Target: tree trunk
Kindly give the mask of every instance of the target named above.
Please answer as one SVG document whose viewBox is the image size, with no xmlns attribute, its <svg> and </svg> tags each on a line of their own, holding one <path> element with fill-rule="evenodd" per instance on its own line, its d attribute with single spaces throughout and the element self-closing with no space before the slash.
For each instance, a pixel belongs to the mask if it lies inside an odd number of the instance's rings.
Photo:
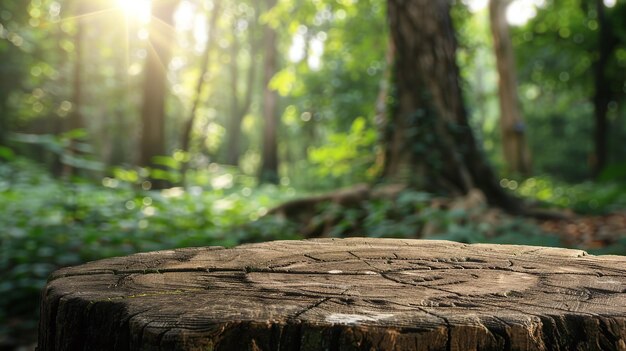
<svg viewBox="0 0 626 351">
<path fill-rule="evenodd" d="M 474 188 L 480 189 L 487 197 L 489 202 L 512 212 L 518 212 L 522 209 L 519 201 L 508 194 L 500 187 L 492 170 L 478 147 L 468 122 L 459 82 L 459 72 L 456 62 L 456 40 L 449 12 L 450 1 L 409 0 L 388 0 L 388 12 L 392 38 L 396 55 L 394 78 L 396 88 L 394 109 L 390 115 L 385 137 L 387 147 L 383 175 L 388 181 L 408 183 L 426 190 L 454 195 L 465 194 Z"/>
<path fill-rule="evenodd" d="M 234 17 L 232 26 L 233 36 L 233 40 L 230 47 L 230 84 L 231 96 L 230 117 L 227 130 L 227 136 L 226 163 L 232 165 L 238 165 L 240 153 L 240 145 L 241 127 L 243 116 L 240 116 L 239 111 L 239 75 L 238 58 L 240 49 L 239 40 L 235 32 L 237 19 Z"/>
<path fill-rule="evenodd" d="M 531 158 L 526 139 L 526 130 L 519 106 L 514 55 L 506 15 L 506 9 L 511 0 L 490 0 L 489 7 L 490 20 L 499 77 L 499 88 L 500 120 L 502 135 L 502 142 L 504 158 L 510 173 L 528 176 L 531 172 Z"/>
<path fill-rule="evenodd" d="M 74 2 L 74 7 L 76 22 L 76 31 L 73 39 L 75 50 L 73 70 L 72 93 L 72 110 L 66 122 L 64 129 L 66 131 L 71 131 L 84 128 L 83 119 L 81 114 L 82 102 L 82 73 L 83 51 L 83 41 L 84 23 L 83 14 L 87 12 L 84 4 L 79 0 Z M 62 173 L 64 177 L 70 177 L 77 174 L 77 169 L 69 162 L 63 162 Z M 76 157 L 76 142 L 75 138 L 71 138 L 70 143 L 66 151 L 67 155 L 62 156 Z"/>
<path fill-rule="evenodd" d="M 603 0 L 595 0 L 598 23 L 599 23 L 598 42 L 598 57 L 595 63 L 595 93 L 593 98 L 595 127 L 594 136 L 594 154 L 591 164 L 593 177 L 598 177 L 607 164 L 607 152 L 608 122 L 607 118 L 608 106 L 611 96 L 610 88 L 606 76 L 606 66 L 615 47 L 615 40 L 610 22 L 606 19 L 605 6 Z"/>
<path fill-rule="evenodd" d="M 137 152 L 133 141 L 134 121 L 128 118 L 128 112 L 132 105 L 128 90 L 129 82 L 127 57 L 119 55 L 115 58 L 114 73 L 118 85 L 114 91 L 114 97 L 116 105 L 111 114 L 110 120 L 107 124 L 107 130 L 104 139 L 107 166 L 117 166 L 130 163 L 136 158 Z M 118 40 L 123 40 L 129 31 L 128 23 L 124 23 L 123 37 L 117 36 Z"/>
<path fill-rule="evenodd" d="M 210 59 L 210 54 L 216 42 L 216 34 L 217 22 L 221 9 L 221 0 L 216 0 L 213 7 L 211 17 L 209 21 L 209 31 L 206 45 L 201 62 L 201 70 L 200 75 L 196 84 L 195 94 L 192 105 L 189 118 L 188 118 L 183 130 L 183 135 L 181 141 L 181 148 L 183 152 L 188 152 L 190 148 L 191 134 L 200 102 L 207 77 Z"/>
<path fill-rule="evenodd" d="M 263 87 L 264 91 L 263 96 L 263 110 L 264 124 L 262 157 L 259 181 L 264 182 L 277 184 L 279 180 L 278 173 L 278 162 L 277 131 L 279 122 L 278 111 L 278 93 L 269 87 L 270 81 L 277 71 L 277 32 L 267 23 L 265 30 L 265 58 Z M 267 0 L 269 10 L 276 4 L 276 0 Z"/>
<path fill-rule="evenodd" d="M 238 166 L 241 153 L 241 149 L 242 123 L 244 118 L 249 111 L 252 103 L 252 99 L 255 88 L 255 80 L 257 68 L 256 56 L 258 47 L 258 39 L 256 35 L 257 27 L 257 19 L 253 18 L 249 26 L 248 33 L 248 40 L 250 61 L 247 73 L 245 91 L 243 98 L 239 98 L 239 77 L 240 67 L 237 60 L 240 48 L 238 38 L 234 34 L 233 43 L 231 49 L 231 99 L 231 117 L 227 132 L 228 134 L 227 139 L 226 162 L 228 164 Z M 260 5 L 255 1 L 255 16 L 259 16 L 260 12 Z M 233 22 L 233 32 L 235 25 Z"/>
<path fill-rule="evenodd" d="M 395 52 L 393 41 L 390 37 L 387 44 L 385 59 L 385 69 L 384 74 L 380 83 L 379 90 L 375 106 L 375 124 L 378 129 L 379 133 L 384 134 L 387 127 L 387 123 L 389 122 L 388 112 L 389 108 L 390 84 L 392 83 L 392 73 L 394 72 Z"/>
<path fill-rule="evenodd" d="M 165 101 L 167 93 L 167 83 L 166 74 L 171 55 L 172 46 L 174 42 L 173 27 L 173 14 L 178 2 L 170 0 L 152 1 L 152 20 L 150 24 L 150 34 L 147 58 L 144 72 L 143 103 L 141 114 L 142 122 L 142 132 L 140 146 L 140 154 L 139 165 L 143 167 L 155 167 L 152 161 L 155 156 L 161 156 L 166 154 L 165 139 Z M 156 182 L 152 184 L 158 187 L 162 182 Z"/>
<path fill-rule="evenodd" d="M 6 110 L 6 104 L 4 98 L 4 96 L 0 96 L 0 147 L 2 147 L 6 146 L 6 136 L 8 128 L 8 121 Z M 4 161 L 2 160 L 4 159 L 0 158 L 0 162 Z"/>
</svg>

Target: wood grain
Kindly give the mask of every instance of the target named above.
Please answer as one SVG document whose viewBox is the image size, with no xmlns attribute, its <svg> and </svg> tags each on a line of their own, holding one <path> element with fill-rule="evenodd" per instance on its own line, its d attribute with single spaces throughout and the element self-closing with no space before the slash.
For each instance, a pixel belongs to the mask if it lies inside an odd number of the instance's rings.
<svg viewBox="0 0 626 351">
<path fill-rule="evenodd" d="M 38 350 L 453 350 L 626 350 L 626 256 L 590 256 L 583 251 L 542 247 L 478 244 L 471 245 L 442 241 L 353 238 L 283 241 L 245 245 L 233 249 L 211 248 L 194 248 L 146 253 L 98 261 L 54 272 L 43 293 Z"/>
</svg>

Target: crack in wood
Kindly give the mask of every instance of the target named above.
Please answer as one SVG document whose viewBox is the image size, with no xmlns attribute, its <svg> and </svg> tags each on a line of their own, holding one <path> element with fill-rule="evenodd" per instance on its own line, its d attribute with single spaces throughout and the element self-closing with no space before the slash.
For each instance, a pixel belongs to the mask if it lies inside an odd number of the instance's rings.
<svg viewBox="0 0 626 351">
<path fill-rule="evenodd" d="M 584 315 L 589 316 L 598 317 L 602 316 L 600 314 L 592 313 L 581 311 L 578 310 L 574 311 L 570 309 L 566 309 L 555 306 L 544 305 L 534 304 L 522 301 L 518 301 L 515 303 L 522 305 L 544 310 L 546 309 L 550 309 L 562 312 L 566 312 L 565 315 L 569 314 Z"/>
<path fill-rule="evenodd" d="M 600 331 L 603 336 L 608 340 L 608 344 L 604 343 L 599 346 L 603 349 L 610 349 L 612 345 L 618 345 L 620 342 L 625 343 L 622 339 L 614 333 L 609 330 L 609 326 L 606 324 L 608 323 L 607 319 L 613 322 L 613 318 L 601 318 L 599 322 Z M 600 340 L 603 341 L 605 340 Z"/>
<path fill-rule="evenodd" d="M 357 260 L 362 261 L 363 261 L 363 259 L 355 254 L 355 253 L 351 251 L 347 251 L 347 253 L 356 258 Z"/>
<path fill-rule="evenodd" d="M 161 346 L 162 344 L 163 338 L 170 330 L 171 332 L 171 328 L 164 328 L 164 330 L 158 333 L 155 338 L 155 342 L 154 343 Z"/>
<path fill-rule="evenodd" d="M 586 300 L 590 300 L 594 295 L 589 291 L 585 291 L 573 288 L 556 285 L 550 283 L 546 281 L 540 281 L 539 285 L 555 289 L 557 291 L 541 291 L 547 294 L 554 294 L 554 293 L 571 296 L 580 297 L 584 298 Z"/>
<path fill-rule="evenodd" d="M 452 325 L 449 320 L 448 318 L 439 315 L 433 312 L 428 311 L 424 308 L 423 307 L 422 311 L 426 313 L 441 319 L 442 320 L 443 320 L 447 330 L 446 349 L 446 351 L 452 351 Z"/>
<path fill-rule="evenodd" d="M 517 312 L 521 315 L 525 315 L 532 316 L 539 318 L 541 318 L 542 315 L 537 314 L 524 310 L 508 306 L 504 308 L 501 305 L 497 304 L 489 303 L 489 298 L 488 296 L 484 296 L 481 300 L 481 304 L 492 307 L 495 309 L 505 309 L 510 311 Z"/>
<path fill-rule="evenodd" d="M 385 279 L 392 281 L 399 284 L 407 285 L 416 287 L 419 284 L 404 281 L 391 277 L 387 274 L 392 274 L 396 272 L 381 272 L 380 276 L 384 278 Z"/>
<path fill-rule="evenodd" d="M 97 300 L 93 300 L 88 303 L 92 304 L 101 302 L 121 300 L 128 299 L 159 296 L 168 295 L 179 295 L 203 291 L 206 289 L 195 288 L 190 289 L 181 290 L 183 289 L 167 290 L 151 292 L 138 293 L 130 295 L 123 296 L 119 296 L 104 298 Z"/>
<path fill-rule="evenodd" d="M 288 320 L 291 320 L 296 319 L 301 315 L 313 309 L 318 307 L 332 298 L 330 297 L 325 297 L 313 304 L 304 308 L 303 310 L 297 312 L 292 316 L 288 317 Z"/>
<path fill-rule="evenodd" d="M 137 333 L 137 344 L 141 345 L 142 344 L 144 343 L 143 338 L 144 340 L 144 336 L 146 329 L 151 325 L 149 324 L 153 322 L 151 321 L 142 324 L 140 329 Z"/>
<path fill-rule="evenodd" d="M 493 319 L 499 321 L 504 330 L 500 330 L 497 328 L 489 328 L 493 335 L 497 335 L 501 337 L 504 342 L 503 349 L 504 350 L 508 351 L 512 350 L 511 334 L 514 327 L 507 321 L 497 316 L 493 316 Z"/>
<path fill-rule="evenodd" d="M 310 254 L 305 253 L 303 256 L 308 258 L 317 262 L 325 262 L 324 260 L 320 259 L 319 259 L 315 257 Z"/>
<path fill-rule="evenodd" d="M 380 274 L 381 277 L 400 284 L 407 285 L 415 287 L 419 287 L 433 290 L 446 293 L 457 296 L 462 296 L 462 295 L 456 292 L 450 291 L 443 289 L 438 288 L 431 285 L 423 285 L 404 281 L 388 276 L 386 272 Z"/>
</svg>

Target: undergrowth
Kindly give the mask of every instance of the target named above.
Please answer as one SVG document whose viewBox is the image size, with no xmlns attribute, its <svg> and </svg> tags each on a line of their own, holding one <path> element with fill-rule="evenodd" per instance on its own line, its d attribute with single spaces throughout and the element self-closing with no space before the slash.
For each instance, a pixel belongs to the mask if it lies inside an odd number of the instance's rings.
<svg viewBox="0 0 626 351">
<path fill-rule="evenodd" d="M 0 343 L 21 330 L 34 330 L 36 325 L 39 294 L 51 272 L 61 267 L 80 264 L 88 261 L 146 251 L 195 246 L 233 246 L 241 243 L 300 238 L 301 224 L 276 216 L 265 216 L 269 209 L 291 198 L 304 195 L 289 187 L 259 186 L 244 176 L 218 166 L 194 178 L 193 185 L 159 191 L 152 190 L 136 171 L 119 170 L 100 184 L 76 179 L 70 182 L 53 178 L 37 165 L 20 159 L 0 164 L 0 297 Z M 487 207 L 439 207 L 431 205 L 437 200 L 430 194 L 416 191 L 405 191 L 395 201 L 371 200 L 357 208 L 344 208 L 335 204 L 327 204 L 311 219 L 319 224 L 332 223 L 325 235 L 338 237 L 355 236 L 443 239 L 468 243 L 481 242 L 559 246 L 559 238 L 541 232 L 538 227 L 522 219 L 513 218 L 488 220 L 481 216 Z M 518 194 L 536 199 L 550 206 L 572 207 L 578 210 L 591 212 L 610 211 L 616 206 L 626 207 L 625 189 L 617 185 L 598 186 L 590 183 L 576 186 L 559 185 L 546 178 L 533 178 L 515 187 Z"/>
</svg>

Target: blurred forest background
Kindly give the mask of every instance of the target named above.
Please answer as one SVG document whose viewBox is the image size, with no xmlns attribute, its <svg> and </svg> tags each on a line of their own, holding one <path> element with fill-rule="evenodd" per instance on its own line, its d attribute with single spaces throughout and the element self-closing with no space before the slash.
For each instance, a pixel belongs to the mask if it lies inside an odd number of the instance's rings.
<svg viewBox="0 0 626 351">
<path fill-rule="evenodd" d="M 363 236 L 446 239 L 467 242 L 492 242 L 577 247 L 596 253 L 626 254 L 626 4 L 626 0 L 454 0 L 449 10 L 458 47 L 455 55 L 464 105 L 474 139 L 490 165 L 500 192 L 523 199 L 524 207 L 508 207 L 479 185 L 476 189 L 421 186 L 419 169 L 394 168 L 393 134 L 402 129 L 392 115 L 402 108 L 399 80 L 414 73 L 395 66 L 403 51 L 393 43 L 395 22 L 388 19 L 388 9 L 401 3 L 394 0 L 2 0 L 0 7 L 0 297 L 0 349 L 8 350 L 34 342 L 39 292 L 51 270 L 100 258 L 151 250 L 321 236 Z M 453 161 L 434 151 L 438 136 L 428 133 L 429 112 L 412 119 L 404 147 L 428 167 L 444 167 Z"/>
</svg>

